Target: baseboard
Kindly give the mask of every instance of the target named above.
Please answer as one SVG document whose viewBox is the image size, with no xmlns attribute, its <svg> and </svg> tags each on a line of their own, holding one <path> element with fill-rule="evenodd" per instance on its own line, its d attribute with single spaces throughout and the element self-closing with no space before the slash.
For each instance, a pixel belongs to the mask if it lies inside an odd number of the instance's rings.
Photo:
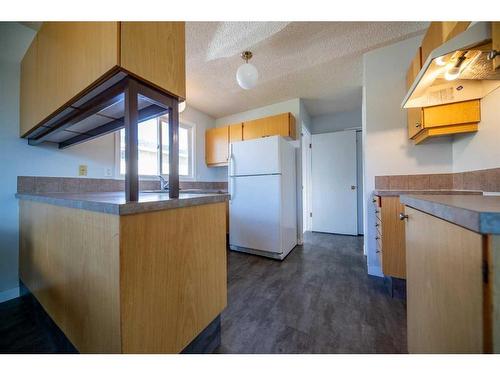
<svg viewBox="0 0 500 375">
<path fill-rule="evenodd" d="M 368 265 L 368 274 L 373 276 L 384 277 L 384 274 L 383 274 L 380 266 L 372 266 Z"/>
<path fill-rule="evenodd" d="M 19 297 L 20 293 L 20 291 L 19 287 L 16 287 L 11 289 L 0 292 L 0 303 Z"/>
</svg>

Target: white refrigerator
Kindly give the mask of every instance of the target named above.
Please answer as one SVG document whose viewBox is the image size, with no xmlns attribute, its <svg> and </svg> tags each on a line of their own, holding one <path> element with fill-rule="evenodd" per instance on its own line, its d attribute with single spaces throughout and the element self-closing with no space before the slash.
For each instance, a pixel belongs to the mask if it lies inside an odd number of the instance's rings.
<svg viewBox="0 0 500 375">
<path fill-rule="evenodd" d="M 295 147 L 283 138 L 279 136 L 273 136 L 258 139 L 231 143 L 229 170 L 230 213 L 230 232 L 229 239 L 230 249 L 283 260 L 297 244 L 296 179 Z"/>
</svg>

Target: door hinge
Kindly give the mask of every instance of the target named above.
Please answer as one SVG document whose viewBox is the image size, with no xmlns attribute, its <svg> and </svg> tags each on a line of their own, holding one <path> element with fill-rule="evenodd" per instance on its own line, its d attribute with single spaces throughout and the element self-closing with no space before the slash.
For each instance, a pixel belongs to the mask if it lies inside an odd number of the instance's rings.
<svg viewBox="0 0 500 375">
<path fill-rule="evenodd" d="M 489 273 L 488 262 L 485 260 L 484 260 L 482 265 L 483 283 L 487 284 L 489 281 Z"/>
<path fill-rule="evenodd" d="M 310 217 L 312 217 L 312 212 L 310 212 Z"/>
<path fill-rule="evenodd" d="M 310 143 L 309 146 L 309 148 L 312 148 L 312 143 Z"/>
</svg>

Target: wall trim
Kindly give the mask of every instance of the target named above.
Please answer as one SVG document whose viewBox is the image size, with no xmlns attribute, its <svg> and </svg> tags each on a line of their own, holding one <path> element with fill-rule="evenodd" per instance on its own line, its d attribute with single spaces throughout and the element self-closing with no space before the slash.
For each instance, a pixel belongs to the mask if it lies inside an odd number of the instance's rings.
<svg viewBox="0 0 500 375">
<path fill-rule="evenodd" d="M 20 293 L 20 291 L 19 286 L 14 288 L 3 291 L 0 292 L 0 303 L 19 297 Z"/>
</svg>

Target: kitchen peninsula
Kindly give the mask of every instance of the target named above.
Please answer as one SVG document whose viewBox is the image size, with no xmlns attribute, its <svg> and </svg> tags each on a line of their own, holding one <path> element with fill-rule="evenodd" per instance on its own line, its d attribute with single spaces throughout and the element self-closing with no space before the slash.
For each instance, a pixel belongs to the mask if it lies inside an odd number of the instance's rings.
<svg viewBox="0 0 500 375">
<path fill-rule="evenodd" d="M 83 353 L 177 353 L 182 351 L 208 326 L 212 326 L 227 303 L 226 250 L 226 208 L 227 194 L 181 194 L 177 199 L 168 198 L 168 193 L 140 193 L 138 202 L 125 202 L 125 192 L 72 192 L 38 193 L 24 188 L 17 194 L 20 208 L 20 278 L 77 349 Z"/>
</svg>

